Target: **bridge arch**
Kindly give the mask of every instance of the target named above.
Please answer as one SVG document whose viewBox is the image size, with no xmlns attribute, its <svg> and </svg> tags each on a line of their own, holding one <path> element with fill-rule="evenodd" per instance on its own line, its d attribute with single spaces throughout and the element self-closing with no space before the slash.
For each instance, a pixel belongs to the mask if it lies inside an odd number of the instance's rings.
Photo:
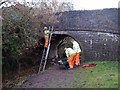
<svg viewBox="0 0 120 90">
<path fill-rule="evenodd" d="M 83 61 L 86 60 L 118 60 L 119 57 L 118 52 L 118 47 L 119 43 L 118 38 L 119 40 L 119 34 L 115 33 L 108 32 L 104 31 L 106 32 L 95 31 L 85 30 L 87 31 L 81 30 L 77 30 L 75 31 L 71 30 L 67 31 L 65 30 L 61 30 L 57 31 L 57 30 L 53 32 L 53 36 L 52 38 L 50 51 L 49 56 L 49 58 L 58 57 L 58 49 L 57 49 L 60 44 L 61 40 L 62 40 L 67 37 L 69 37 L 75 40 L 79 43 L 82 50 L 82 57 Z"/>
<path fill-rule="evenodd" d="M 84 52 L 84 46 L 83 48 L 84 44 L 83 46 L 82 42 L 79 42 L 81 41 L 77 38 L 71 33 L 67 32 L 61 32 L 63 33 L 58 32 L 60 33 L 53 33 L 52 40 L 51 41 L 51 45 L 49 54 L 49 58 L 56 58 L 54 57 L 64 58 L 65 57 L 64 48 L 65 47 L 71 47 L 72 49 L 72 42 L 70 41 L 74 40 L 78 42 L 82 51 L 82 53 L 81 51 L 83 57 Z"/>
</svg>

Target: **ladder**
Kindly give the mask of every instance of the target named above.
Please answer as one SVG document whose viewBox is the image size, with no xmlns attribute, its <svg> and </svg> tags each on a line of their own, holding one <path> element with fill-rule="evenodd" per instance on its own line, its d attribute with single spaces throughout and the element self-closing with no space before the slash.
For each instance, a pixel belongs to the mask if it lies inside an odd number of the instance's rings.
<svg viewBox="0 0 120 90">
<path fill-rule="evenodd" d="M 44 48 L 41 60 L 38 73 L 39 75 L 40 71 L 44 71 L 46 66 L 48 55 L 50 47 L 51 42 L 50 44 L 51 41 L 53 29 L 53 25 L 52 28 L 49 27 L 50 34 L 49 36 L 48 47 L 49 48 Z M 51 32 L 50 30 L 51 29 Z"/>
</svg>

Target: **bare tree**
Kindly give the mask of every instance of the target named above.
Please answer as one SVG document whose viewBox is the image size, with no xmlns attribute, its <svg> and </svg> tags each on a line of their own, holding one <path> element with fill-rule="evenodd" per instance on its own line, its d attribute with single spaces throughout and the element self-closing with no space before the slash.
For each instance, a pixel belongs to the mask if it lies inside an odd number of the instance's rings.
<svg viewBox="0 0 120 90">
<path fill-rule="evenodd" d="M 9 58 L 13 58 L 10 60 L 13 60 L 13 62 L 16 62 L 19 64 L 19 57 L 20 59 L 21 55 L 24 55 L 24 52 L 30 52 L 31 48 L 35 48 L 38 47 L 38 43 L 35 42 L 38 41 L 39 36 L 43 37 L 42 36 L 42 33 L 38 31 L 42 31 L 42 26 L 48 24 L 54 24 L 58 22 L 56 14 L 57 12 L 66 11 L 66 10 L 67 9 L 63 7 L 67 4 L 61 4 L 56 0 L 40 0 L 36 2 L 34 2 L 34 0 L 31 2 L 27 2 L 26 0 L 22 0 L 24 1 L 20 3 L 20 2 L 13 0 L 3 0 L 0 2 L 2 13 L 1 19 L 2 17 L 3 19 L 2 31 L 3 41 L 3 56 L 4 60 L 2 61 L 8 61 L 8 63 L 12 61 L 8 60 Z M 71 4 L 68 3 L 67 6 L 68 9 L 67 10 L 72 10 L 71 8 Z M 3 64 L 7 66 L 6 63 Z M 63 9 L 65 10 L 60 10 Z M 15 65 L 17 65 L 16 63 Z M 7 70 L 6 68 L 5 70 Z M 61 7 L 63 8 L 60 8 Z M 20 66 L 19 67 L 20 69 Z M 8 68 L 9 70 L 9 67 Z"/>
</svg>

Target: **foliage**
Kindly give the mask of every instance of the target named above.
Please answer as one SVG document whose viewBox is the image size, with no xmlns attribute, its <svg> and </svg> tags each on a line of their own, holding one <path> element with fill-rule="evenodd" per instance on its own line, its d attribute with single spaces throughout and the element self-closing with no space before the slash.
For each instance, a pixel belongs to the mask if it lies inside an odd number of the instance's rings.
<svg viewBox="0 0 120 90">
<path fill-rule="evenodd" d="M 7 72 L 10 70 L 14 70 L 20 68 L 20 60 L 23 59 L 22 57 L 26 58 L 25 57 L 25 56 L 30 58 L 27 54 L 32 52 L 35 53 L 37 53 L 32 51 L 34 49 L 32 48 L 37 48 L 39 47 L 38 42 L 39 38 L 40 38 L 43 36 L 42 29 L 44 25 L 54 24 L 58 22 L 56 17 L 55 14 L 56 12 L 60 11 L 60 7 L 57 1 L 55 0 L 53 1 L 55 2 L 43 2 L 40 0 L 37 3 L 35 2 L 28 3 L 24 0 L 23 3 L 25 4 L 20 4 L 19 2 L 15 1 L 9 1 L 11 0 L 6 1 L 2 0 L 0 3 L 2 5 L 7 5 L 1 9 L 2 11 L 3 24 L 2 27 L 2 46 L 3 44 L 2 51 L 3 55 L 2 60 L 3 68 L 3 72 Z M 29 59 L 28 62 L 30 61 Z"/>
<path fill-rule="evenodd" d="M 2 42 L 3 46 L 2 48 L 3 54 L 3 67 L 5 64 L 6 69 L 8 66 L 9 70 L 11 67 L 12 69 L 16 67 L 17 67 L 17 63 L 19 60 L 19 59 L 24 52 L 25 51 L 32 47 L 33 46 L 32 42 L 33 43 L 35 39 L 35 33 L 34 35 L 31 29 L 30 29 L 31 27 L 29 18 L 23 15 L 20 16 L 14 8 L 14 11 L 12 7 L 11 12 L 8 11 L 10 11 L 9 8 L 8 8 L 3 11 L 3 15 L 4 21 L 3 19 L 2 34 L 3 39 L 2 37 L 3 44 Z M 9 13 L 9 16 L 6 15 L 4 14 Z M 16 13 L 16 17 L 15 15 Z"/>
</svg>

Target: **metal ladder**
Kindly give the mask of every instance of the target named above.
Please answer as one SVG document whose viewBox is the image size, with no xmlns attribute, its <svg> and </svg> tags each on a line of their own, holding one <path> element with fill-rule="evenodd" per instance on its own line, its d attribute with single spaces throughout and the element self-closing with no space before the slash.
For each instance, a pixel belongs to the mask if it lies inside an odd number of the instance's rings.
<svg viewBox="0 0 120 90">
<path fill-rule="evenodd" d="M 53 29 L 53 25 L 52 28 L 49 27 L 50 35 L 49 36 L 48 48 L 44 48 L 41 60 L 38 73 L 39 75 L 40 71 L 44 71 L 46 66 L 48 55 L 50 47 L 51 42 L 50 44 L 51 41 Z M 51 32 L 50 30 L 51 29 Z"/>
</svg>

